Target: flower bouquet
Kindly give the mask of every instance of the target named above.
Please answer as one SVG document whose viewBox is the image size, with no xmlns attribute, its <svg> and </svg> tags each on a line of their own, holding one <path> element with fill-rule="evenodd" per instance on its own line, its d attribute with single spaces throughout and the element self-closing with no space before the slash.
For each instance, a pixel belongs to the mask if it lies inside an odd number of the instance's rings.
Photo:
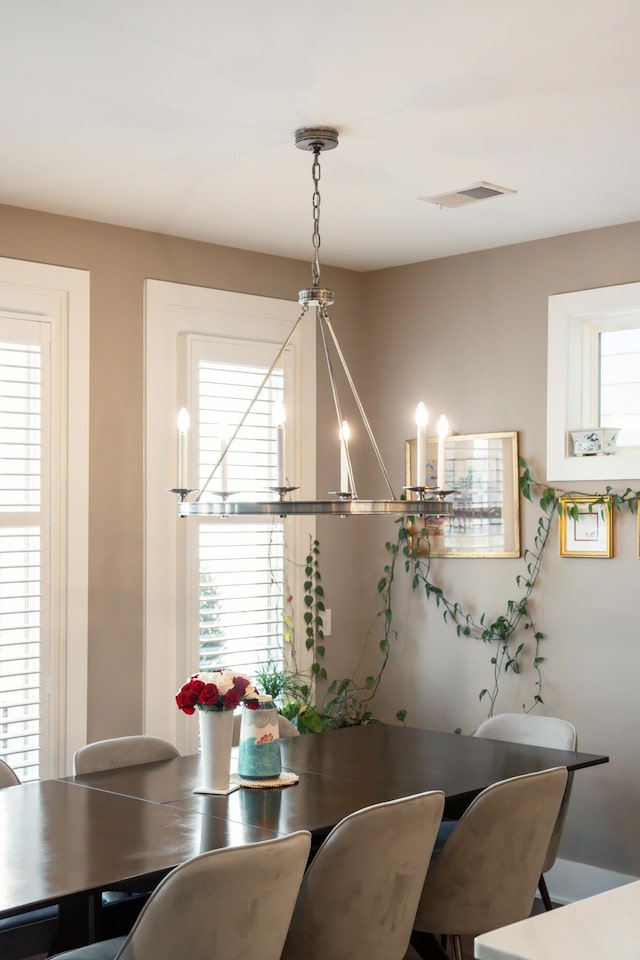
<svg viewBox="0 0 640 960">
<path fill-rule="evenodd" d="M 176 695 L 176 706 L 186 714 L 193 715 L 198 709 L 201 760 L 199 765 L 203 783 L 194 792 L 201 793 L 226 794 L 235 788 L 230 786 L 230 764 L 233 733 L 233 711 L 243 701 L 249 709 L 257 709 L 259 693 L 249 679 L 227 668 L 213 671 L 194 674 L 182 686 Z"/>
<path fill-rule="evenodd" d="M 258 702 L 258 692 L 249 679 L 228 669 L 221 669 L 210 672 L 193 674 L 182 686 L 176 695 L 176 701 L 178 708 L 188 715 L 194 715 L 195 709 L 207 711 L 220 711 L 233 710 L 243 701 L 251 709 L 256 709 Z"/>
</svg>

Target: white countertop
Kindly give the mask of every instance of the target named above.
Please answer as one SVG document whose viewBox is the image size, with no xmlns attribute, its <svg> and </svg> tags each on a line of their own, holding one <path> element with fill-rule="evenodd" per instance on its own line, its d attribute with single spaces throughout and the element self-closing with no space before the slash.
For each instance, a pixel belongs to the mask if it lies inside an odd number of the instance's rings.
<svg viewBox="0 0 640 960">
<path fill-rule="evenodd" d="M 551 911 L 476 937 L 474 944 L 474 957 L 478 960 L 575 960 L 605 960 L 610 957 L 619 960 L 640 960 L 640 880 Z"/>
</svg>

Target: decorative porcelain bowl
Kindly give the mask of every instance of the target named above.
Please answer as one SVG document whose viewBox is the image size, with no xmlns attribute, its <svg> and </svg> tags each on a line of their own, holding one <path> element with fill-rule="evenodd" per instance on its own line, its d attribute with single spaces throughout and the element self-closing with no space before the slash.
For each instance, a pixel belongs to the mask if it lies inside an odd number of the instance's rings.
<svg viewBox="0 0 640 960">
<path fill-rule="evenodd" d="M 620 428 L 602 428 L 598 427 L 579 431 L 570 431 L 573 444 L 573 456 L 597 456 L 614 454 L 616 450 L 616 443 Z"/>
</svg>

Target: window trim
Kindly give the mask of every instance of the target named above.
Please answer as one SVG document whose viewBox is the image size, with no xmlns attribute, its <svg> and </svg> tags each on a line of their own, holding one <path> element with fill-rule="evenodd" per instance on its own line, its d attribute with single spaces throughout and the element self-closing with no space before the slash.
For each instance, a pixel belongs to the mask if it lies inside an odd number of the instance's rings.
<svg viewBox="0 0 640 960">
<path fill-rule="evenodd" d="M 553 295 L 548 298 L 547 416 L 547 453 L 546 476 L 548 481 L 603 480 L 633 479 L 640 476 L 640 455 L 620 449 L 612 456 L 574 457 L 569 449 L 568 431 L 579 428 L 582 400 L 584 324 L 596 323 L 606 317 L 615 316 L 620 318 L 640 315 L 640 282 Z"/>
<path fill-rule="evenodd" d="M 177 484 L 177 443 L 176 416 L 185 396 L 178 375 L 180 334 L 198 334 L 240 340 L 252 340 L 274 344 L 274 357 L 299 315 L 300 307 L 296 302 L 149 279 L 145 281 L 145 509 L 144 732 L 171 740 L 183 751 L 191 749 L 194 723 L 174 708 L 175 691 L 184 678 L 177 635 L 186 605 L 179 588 L 185 578 L 179 562 L 180 525 L 191 521 L 177 517 L 175 496 L 166 492 Z M 316 392 L 315 327 L 311 318 L 300 326 L 292 342 L 297 372 L 294 402 L 297 433 L 295 475 L 301 489 L 296 494 L 305 500 L 315 498 Z M 295 556 L 306 556 L 309 536 L 315 534 L 315 518 L 304 518 L 289 546 Z"/>
<path fill-rule="evenodd" d="M 59 694 L 49 712 L 50 735 L 48 757 L 42 771 L 48 777 L 70 774 L 74 751 L 87 740 L 88 601 L 89 413 L 90 299 L 90 276 L 89 271 L 0 257 L 0 310 L 24 315 L 28 319 L 46 322 L 51 326 L 52 416 L 58 428 L 51 436 L 51 457 L 52 489 L 56 494 L 51 503 L 51 554 L 58 580 L 51 585 L 50 624 L 50 676 L 56 678 Z"/>
</svg>

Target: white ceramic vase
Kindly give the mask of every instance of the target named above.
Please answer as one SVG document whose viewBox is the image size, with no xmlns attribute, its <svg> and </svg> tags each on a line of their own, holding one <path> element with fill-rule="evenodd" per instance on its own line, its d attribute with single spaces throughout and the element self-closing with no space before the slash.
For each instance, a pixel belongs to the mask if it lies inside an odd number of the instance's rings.
<svg viewBox="0 0 640 960">
<path fill-rule="evenodd" d="M 230 766 L 233 732 L 233 710 L 208 710 L 198 709 L 200 740 L 200 785 L 195 792 L 200 793 L 229 793 Z"/>
</svg>

